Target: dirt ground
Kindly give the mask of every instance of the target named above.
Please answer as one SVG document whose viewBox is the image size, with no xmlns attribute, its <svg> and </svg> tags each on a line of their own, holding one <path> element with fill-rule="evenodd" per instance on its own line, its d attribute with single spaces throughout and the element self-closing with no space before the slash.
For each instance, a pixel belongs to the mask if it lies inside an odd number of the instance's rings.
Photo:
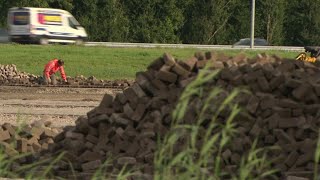
<svg viewBox="0 0 320 180">
<path fill-rule="evenodd" d="M 98 105 L 106 93 L 111 94 L 115 94 L 121 91 L 116 89 L 94 88 L 69 88 L 47 87 L 22 87 L 0 86 L 0 124 L 7 122 L 12 124 L 27 123 L 32 123 L 33 121 L 40 120 L 51 121 L 53 127 L 61 127 L 69 125 L 74 125 L 75 120 L 82 115 L 86 115 L 86 113 Z"/>
</svg>

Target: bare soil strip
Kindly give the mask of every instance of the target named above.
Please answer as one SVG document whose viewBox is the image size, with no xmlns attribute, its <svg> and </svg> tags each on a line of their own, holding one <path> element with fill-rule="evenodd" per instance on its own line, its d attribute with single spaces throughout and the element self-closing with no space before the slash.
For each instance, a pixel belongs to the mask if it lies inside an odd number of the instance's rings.
<svg viewBox="0 0 320 180">
<path fill-rule="evenodd" d="M 75 120 L 80 116 L 84 115 L 95 107 L 98 106 L 104 95 L 105 94 L 114 94 L 120 91 L 116 89 L 90 88 L 68 88 L 46 87 L 26 87 L 0 86 L 0 124 L 7 122 L 14 124 L 18 124 L 22 121 L 29 124 L 36 120 L 44 120 L 51 121 L 54 126 L 59 126 L 74 125 Z"/>
<path fill-rule="evenodd" d="M 59 101 L 41 100 L 27 100 L 15 99 L 11 99 L 9 100 L 0 100 L 0 105 L 14 106 L 18 106 L 29 107 L 29 106 L 34 107 L 42 107 L 46 106 L 47 107 L 69 107 L 69 106 L 74 107 L 95 107 L 100 103 L 97 101 Z"/>
<path fill-rule="evenodd" d="M 19 114 L 38 115 L 58 115 L 71 116 L 75 116 L 86 115 L 86 112 L 90 111 L 93 108 L 88 108 L 80 107 L 76 108 L 70 107 L 59 108 L 53 107 L 35 108 L 29 107 L 19 107 L 5 106 L 0 109 L 0 113 L 5 114 Z"/>
</svg>

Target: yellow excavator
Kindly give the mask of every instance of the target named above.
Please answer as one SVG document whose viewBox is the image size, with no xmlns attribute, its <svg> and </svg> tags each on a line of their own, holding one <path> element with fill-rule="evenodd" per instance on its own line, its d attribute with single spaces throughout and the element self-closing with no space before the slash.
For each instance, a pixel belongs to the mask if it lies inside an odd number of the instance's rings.
<svg viewBox="0 0 320 180">
<path fill-rule="evenodd" d="M 317 61 L 317 58 L 320 54 L 320 47 L 310 46 L 305 46 L 304 48 L 305 50 L 306 51 L 301 53 L 294 59 L 299 60 L 305 61 L 309 62 L 314 63 Z M 310 56 L 306 53 L 310 52 Z"/>
</svg>

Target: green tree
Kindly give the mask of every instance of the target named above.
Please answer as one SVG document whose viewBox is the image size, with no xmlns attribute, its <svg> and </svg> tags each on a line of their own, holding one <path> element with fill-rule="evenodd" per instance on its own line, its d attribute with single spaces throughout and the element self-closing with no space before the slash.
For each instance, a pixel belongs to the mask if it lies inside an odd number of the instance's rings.
<svg viewBox="0 0 320 180">
<path fill-rule="evenodd" d="M 227 29 L 226 33 L 227 39 L 225 43 L 228 44 L 232 44 L 238 41 L 239 39 L 244 38 L 250 37 L 251 17 L 251 1 L 243 0 L 237 0 L 231 10 L 233 13 L 231 17 L 229 18 L 226 29 Z"/>
<path fill-rule="evenodd" d="M 73 9 L 72 13 L 80 23 L 86 30 L 87 31 L 89 40 L 95 40 L 95 38 L 97 38 L 99 34 L 97 27 L 98 27 L 99 23 L 97 20 L 98 16 L 97 11 L 98 13 L 98 9 L 97 4 L 98 0 L 73 0 Z"/>
<path fill-rule="evenodd" d="M 296 46 L 305 45 L 319 45 L 320 37 L 320 17 L 318 13 L 320 0 L 307 0 L 303 1 L 293 0 L 289 1 L 287 8 L 286 15 L 285 27 L 286 35 L 285 34 L 286 41 L 286 45 L 292 45 Z"/>
<path fill-rule="evenodd" d="M 47 1 L 45 0 L 10 0 L 10 6 L 13 7 L 43 7 L 41 8 L 49 7 L 49 5 Z"/>
<path fill-rule="evenodd" d="M 124 42 L 127 40 L 129 31 L 129 22 L 127 18 L 124 14 L 124 12 L 122 6 L 119 1 L 120 0 L 110 0 L 106 1 L 104 0 L 100 0 L 97 5 L 99 8 L 96 21 L 98 22 L 97 26 L 95 27 L 99 33 L 100 34 L 95 34 L 94 39 L 98 41 L 107 41 Z"/>
<path fill-rule="evenodd" d="M 166 43 L 175 42 L 179 42 L 179 37 L 178 32 L 182 24 L 183 20 L 183 16 L 181 10 L 177 6 L 177 0 L 123 0 L 122 3 L 124 5 L 126 14 L 130 22 L 129 37 L 129 41 L 134 42 L 168 42 Z"/>
<path fill-rule="evenodd" d="M 182 11 L 177 5 L 177 1 L 175 0 L 160 0 L 156 2 L 155 7 L 155 21 L 156 21 L 153 27 L 153 34 L 154 40 L 152 41 L 163 43 L 175 43 L 180 42 L 179 31 L 180 28 L 182 27 L 184 18 L 183 17 Z"/>
<path fill-rule="evenodd" d="M 71 12 L 73 8 L 73 0 L 48 0 L 48 3 L 51 8 L 63 9 L 68 11 Z"/>
<path fill-rule="evenodd" d="M 286 0 L 269 0 L 265 1 L 257 1 L 256 7 L 256 26 L 255 24 L 256 33 L 257 37 L 261 37 L 267 39 L 267 41 L 271 44 L 275 45 L 279 45 L 283 44 L 284 36 L 283 26 L 285 15 Z"/>
<path fill-rule="evenodd" d="M 227 42 L 227 35 L 226 30 L 227 32 L 228 23 L 231 17 L 234 16 L 234 7 L 236 0 L 196 0 L 191 3 L 189 3 L 187 9 L 185 13 L 186 20 L 182 32 L 182 36 L 183 42 L 187 43 L 208 44 L 221 44 Z"/>
<path fill-rule="evenodd" d="M 7 21 L 7 16 L 8 10 L 10 7 L 10 1 L 4 0 L 0 0 L 0 27 L 6 27 Z"/>
</svg>

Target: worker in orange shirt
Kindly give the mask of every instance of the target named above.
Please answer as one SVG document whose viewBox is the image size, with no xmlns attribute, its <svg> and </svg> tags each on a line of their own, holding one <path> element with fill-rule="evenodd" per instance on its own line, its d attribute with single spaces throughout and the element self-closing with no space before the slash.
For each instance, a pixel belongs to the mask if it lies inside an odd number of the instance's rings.
<svg viewBox="0 0 320 180">
<path fill-rule="evenodd" d="M 44 84 L 51 84 L 56 85 L 57 83 L 55 76 L 55 74 L 57 71 L 61 71 L 60 72 L 61 77 L 65 83 L 67 83 L 67 80 L 63 65 L 64 65 L 64 61 L 61 59 L 54 59 L 50 61 L 45 65 L 45 68 L 43 72 Z"/>
</svg>

